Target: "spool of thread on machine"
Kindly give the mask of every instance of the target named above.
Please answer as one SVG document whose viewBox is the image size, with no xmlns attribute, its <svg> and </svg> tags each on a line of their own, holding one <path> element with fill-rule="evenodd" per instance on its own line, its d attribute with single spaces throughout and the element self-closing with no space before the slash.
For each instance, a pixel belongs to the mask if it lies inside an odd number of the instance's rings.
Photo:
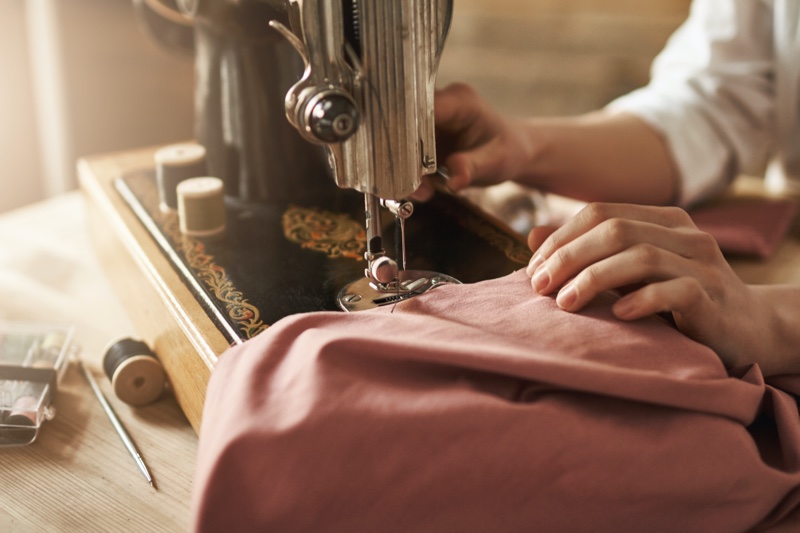
<svg viewBox="0 0 800 533">
<path fill-rule="evenodd" d="M 166 212 L 178 209 L 177 187 L 183 180 L 207 175 L 206 150 L 202 145 L 194 143 L 182 143 L 164 147 L 155 152 L 156 172 L 156 178 L 160 201 L 160 208 Z"/>
<path fill-rule="evenodd" d="M 143 406 L 153 402 L 159 398 L 163 391 L 166 379 L 163 367 L 147 344 L 142 341 L 129 338 L 125 338 L 112 343 L 106 350 L 103 361 L 103 368 L 111 383 L 116 396 L 122 401 L 133 406 Z"/>
<path fill-rule="evenodd" d="M 215 177 L 197 177 L 182 181 L 177 187 L 179 224 L 182 233 L 194 236 L 209 236 L 217 234 L 223 231 L 225 227 L 225 214 L 224 189 L 222 180 Z"/>
</svg>

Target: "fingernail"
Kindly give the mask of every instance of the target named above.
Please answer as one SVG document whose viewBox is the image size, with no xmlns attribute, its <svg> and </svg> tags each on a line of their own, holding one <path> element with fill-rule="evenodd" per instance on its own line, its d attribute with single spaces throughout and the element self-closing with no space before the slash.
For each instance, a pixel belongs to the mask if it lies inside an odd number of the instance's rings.
<svg viewBox="0 0 800 533">
<path fill-rule="evenodd" d="M 546 267 L 536 269 L 532 279 L 532 286 L 538 293 L 542 293 L 550 284 L 550 275 Z"/>
<path fill-rule="evenodd" d="M 526 272 L 529 277 L 532 277 L 538 268 L 544 261 L 542 254 L 537 252 L 531 259 L 526 269 Z"/>
<path fill-rule="evenodd" d="M 565 310 L 571 310 L 572 306 L 573 306 L 577 299 L 577 290 L 575 289 L 574 282 L 571 282 L 561 289 L 558 294 L 556 300 L 557 305 L 561 308 Z"/>
</svg>

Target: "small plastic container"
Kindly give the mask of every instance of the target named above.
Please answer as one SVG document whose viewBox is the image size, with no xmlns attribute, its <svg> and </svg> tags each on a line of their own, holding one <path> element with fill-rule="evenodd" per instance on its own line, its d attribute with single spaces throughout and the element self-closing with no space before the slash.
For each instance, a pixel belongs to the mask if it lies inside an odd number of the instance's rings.
<svg viewBox="0 0 800 533">
<path fill-rule="evenodd" d="M 51 403 L 60 380 L 66 368 L 72 345 L 73 330 L 71 326 L 41 323 L 0 321 L 0 447 L 28 445 L 34 441 L 44 420 L 52 419 L 56 411 Z"/>
</svg>

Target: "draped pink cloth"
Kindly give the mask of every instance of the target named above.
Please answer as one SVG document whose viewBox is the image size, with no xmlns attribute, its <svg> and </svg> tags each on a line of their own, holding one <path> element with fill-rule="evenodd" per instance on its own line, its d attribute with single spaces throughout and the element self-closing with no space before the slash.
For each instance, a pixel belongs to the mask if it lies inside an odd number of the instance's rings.
<svg viewBox="0 0 800 533">
<path fill-rule="evenodd" d="M 751 198 L 743 197 L 699 207 L 689 213 L 698 228 L 714 236 L 719 246 L 725 253 L 754 256 L 764 258 L 769 257 L 775 253 L 785 238 L 797 211 L 797 203 L 790 199 Z"/>
<path fill-rule="evenodd" d="M 522 271 L 502 278 L 471 285 L 447 285 L 396 306 L 354 314 L 326 312 L 287 317 L 256 338 L 223 354 L 212 376 L 203 415 L 193 506 L 193 527 L 199 531 L 573 531 L 724 532 L 757 529 L 800 531 L 800 419 L 794 396 L 765 383 L 756 365 L 729 374 L 711 350 L 690 340 L 656 317 L 626 324 L 611 317 L 609 293 L 577 315 L 559 311 L 552 298 L 535 295 Z M 795 377 L 784 377 L 780 384 L 788 390 L 800 390 Z"/>
</svg>

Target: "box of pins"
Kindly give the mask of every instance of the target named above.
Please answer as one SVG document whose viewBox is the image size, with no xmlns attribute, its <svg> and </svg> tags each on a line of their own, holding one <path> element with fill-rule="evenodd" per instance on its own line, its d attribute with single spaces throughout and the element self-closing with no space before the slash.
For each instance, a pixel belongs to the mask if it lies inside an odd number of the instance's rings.
<svg viewBox="0 0 800 533">
<path fill-rule="evenodd" d="M 55 415 L 55 410 L 51 403 L 55 394 L 57 385 L 63 375 L 71 349 L 73 331 L 70 326 L 50 324 L 0 321 L 0 446 L 20 446 L 32 443 L 36 438 L 42 423 Z"/>
</svg>

